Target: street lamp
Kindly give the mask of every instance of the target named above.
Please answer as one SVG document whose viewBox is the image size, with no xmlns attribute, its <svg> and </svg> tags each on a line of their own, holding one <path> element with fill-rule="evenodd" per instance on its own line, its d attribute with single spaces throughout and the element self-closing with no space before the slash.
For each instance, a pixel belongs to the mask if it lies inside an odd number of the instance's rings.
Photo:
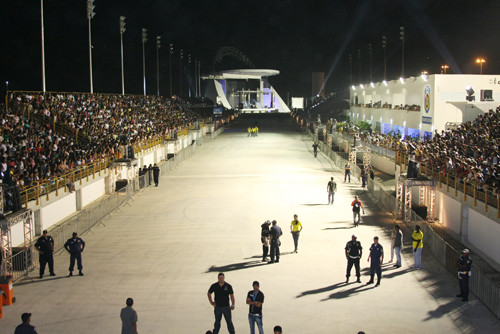
<svg viewBox="0 0 500 334">
<path fill-rule="evenodd" d="M 484 63 L 487 61 L 483 58 L 477 58 L 476 61 L 476 63 L 480 64 L 480 73 L 482 76 L 482 71 L 483 63 Z"/>
<path fill-rule="evenodd" d="M 44 38 L 44 16 L 43 11 L 44 7 L 43 0 L 41 0 L 41 32 L 42 52 L 42 89 L 45 94 L 46 90 L 45 71 L 45 57 Z"/>
<path fill-rule="evenodd" d="M 384 83 L 386 80 L 386 68 L 387 70 L 386 61 L 386 55 L 387 39 L 385 35 L 383 36 L 382 37 L 382 47 L 384 50 Z"/>
<path fill-rule="evenodd" d="M 443 74 L 447 74 L 447 70 L 449 69 L 449 66 L 445 64 L 446 65 L 442 65 L 441 68 Z"/>
<path fill-rule="evenodd" d="M 180 95 L 178 96 L 182 97 L 182 65 L 183 53 L 183 49 L 180 49 L 179 57 L 179 61 L 180 77 Z"/>
<path fill-rule="evenodd" d="M 87 0 L 87 16 L 88 20 L 89 38 L 89 57 L 90 77 L 90 93 L 93 93 L 93 84 L 92 65 L 92 52 L 91 31 L 91 19 L 95 16 L 94 9 L 95 8 L 94 3 L 95 0 Z"/>
<path fill-rule="evenodd" d="M 172 86 L 172 57 L 174 48 L 172 43 L 170 43 L 169 46 L 169 63 L 170 81 L 170 99 L 173 95 Z"/>
<path fill-rule="evenodd" d="M 147 29 L 143 28 L 142 29 L 142 38 L 143 56 L 143 82 L 144 96 L 146 96 L 146 81 L 145 64 L 145 44 L 147 41 Z"/>
<path fill-rule="evenodd" d="M 161 47 L 161 36 L 157 36 L 156 38 L 156 42 L 157 60 L 157 95 L 160 96 L 159 81 L 159 50 Z"/>
<path fill-rule="evenodd" d="M 400 39 L 402 42 L 402 72 L 401 77 L 405 78 L 404 77 L 404 50 L 405 32 L 405 28 L 402 26 L 400 26 Z"/>
<path fill-rule="evenodd" d="M 126 94 L 125 93 L 124 76 L 124 60 L 123 41 L 123 35 L 126 30 L 125 25 L 126 27 L 125 19 L 127 18 L 123 16 L 120 16 L 120 29 L 121 49 L 121 69 L 122 89 L 122 95 Z"/>
</svg>

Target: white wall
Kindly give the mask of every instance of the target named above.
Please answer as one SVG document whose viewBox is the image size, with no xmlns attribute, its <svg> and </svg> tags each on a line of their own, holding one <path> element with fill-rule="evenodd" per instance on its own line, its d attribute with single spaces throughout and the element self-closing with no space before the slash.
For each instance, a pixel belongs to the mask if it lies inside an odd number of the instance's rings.
<svg viewBox="0 0 500 334">
<path fill-rule="evenodd" d="M 436 212 L 438 215 L 437 217 L 440 222 L 457 234 L 461 234 L 461 221 L 462 203 L 442 192 L 438 190 L 436 192 Z"/>
<path fill-rule="evenodd" d="M 471 209 L 469 212 L 469 216 L 468 241 L 492 259 L 498 264 L 500 264 L 500 242 L 498 242 L 498 236 L 500 236 L 500 224 Z"/>
<path fill-rule="evenodd" d="M 92 183 L 87 185 L 79 190 L 80 192 L 81 190 L 81 206 L 82 208 L 101 197 L 101 196 L 105 195 L 105 179 L 106 178 L 102 177 L 101 178 Z"/>
</svg>

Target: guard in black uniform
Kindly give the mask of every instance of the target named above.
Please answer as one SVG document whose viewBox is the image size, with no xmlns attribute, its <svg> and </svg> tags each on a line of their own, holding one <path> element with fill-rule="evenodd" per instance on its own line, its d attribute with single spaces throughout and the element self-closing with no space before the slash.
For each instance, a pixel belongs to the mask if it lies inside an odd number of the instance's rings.
<svg viewBox="0 0 500 334">
<path fill-rule="evenodd" d="M 366 283 L 372 285 L 375 273 L 377 274 L 377 282 L 375 286 L 379 286 L 381 279 L 381 266 L 383 262 L 384 255 L 383 251 L 383 247 L 378 243 L 379 238 L 376 235 L 374 238 L 374 242 L 369 249 L 370 253 L 368 259 L 369 262 L 371 258 L 370 271 L 370 281 Z"/>
<path fill-rule="evenodd" d="M 469 255 L 469 250 L 464 248 L 462 255 L 457 262 L 458 276 L 460 288 L 460 293 L 456 296 L 462 298 L 462 301 L 468 301 L 469 289 L 469 278 L 471 275 L 471 270 L 472 260 Z"/>
<path fill-rule="evenodd" d="M 49 268 L 50 276 L 55 276 L 54 270 L 53 253 L 55 244 L 54 243 L 54 239 L 48 235 L 48 231 L 44 229 L 42 236 L 38 238 L 35 244 L 35 248 L 38 250 L 39 254 L 40 272 L 39 270 L 40 275 L 40 279 L 43 278 L 44 272 L 47 263 Z"/>
<path fill-rule="evenodd" d="M 79 275 L 82 276 L 84 275 L 82 271 L 83 268 L 82 263 L 81 253 L 82 253 L 85 247 L 85 242 L 80 238 L 78 236 L 76 232 L 73 231 L 72 238 L 68 239 L 64 245 L 64 247 L 70 254 L 70 260 L 69 273 L 68 277 L 74 276 L 72 273 L 74 268 L 75 260 L 77 261 L 77 266 L 79 271 Z"/>
<path fill-rule="evenodd" d="M 316 143 L 315 143 L 312 145 L 314 153 L 314 157 L 317 157 L 318 148 L 318 144 Z"/>
<path fill-rule="evenodd" d="M 266 262 L 269 251 L 270 240 L 270 228 L 271 222 L 272 221 L 268 220 L 262 224 L 261 227 L 261 239 L 263 251 L 263 255 L 262 262 Z"/>
<path fill-rule="evenodd" d="M 353 233 L 351 241 L 347 242 L 345 249 L 346 259 L 347 257 L 348 262 L 346 276 L 346 283 L 350 282 L 349 281 L 350 273 L 353 265 L 354 265 L 356 272 L 357 279 L 356 283 L 361 283 L 360 278 L 360 267 L 359 262 L 362 255 L 362 248 L 361 243 L 357 241 L 357 237 Z"/>
</svg>

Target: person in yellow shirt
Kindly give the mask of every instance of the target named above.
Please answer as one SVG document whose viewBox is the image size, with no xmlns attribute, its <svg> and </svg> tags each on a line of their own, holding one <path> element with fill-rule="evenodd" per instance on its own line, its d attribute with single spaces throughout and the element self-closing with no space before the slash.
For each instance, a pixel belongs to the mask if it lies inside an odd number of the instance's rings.
<svg viewBox="0 0 500 334">
<path fill-rule="evenodd" d="M 302 229 L 302 225 L 300 221 L 298 220 L 298 216 L 299 215 L 295 214 L 290 226 L 290 231 L 291 231 L 294 242 L 294 252 L 297 253 L 298 251 L 298 242 L 300 233 Z"/>
<path fill-rule="evenodd" d="M 413 246 L 414 262 L 414 266 L 413 264 L 412 268 L 421 269 L 422 267 L 421 259 L 421 255 L 423 247 L 423 232 L 420 231 L 420 227 L 421 226 L 417 225 L 415 226 L 415 230 L 412 234 Z"/>
</svg>

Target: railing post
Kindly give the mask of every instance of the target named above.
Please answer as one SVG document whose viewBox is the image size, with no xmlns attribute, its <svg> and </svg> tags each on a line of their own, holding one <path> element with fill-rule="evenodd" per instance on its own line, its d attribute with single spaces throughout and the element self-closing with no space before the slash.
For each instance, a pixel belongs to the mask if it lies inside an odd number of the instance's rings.
<svg viewBox="0 0 500 334">
<path fill-rule="evenodd" d="M 477 202 L 476 193 L 477 184 L 474 184 L 473 192 L 474 202 L 474 206 L 477 206 Z"/>
<path fill-rule="evenodd" d="M 59 183 L 59 179 L 60 178 L 56 177 L 56 197 L 58 197 L 58 193 Z"/>
<path fill-rule="evenodd" d="M 67 179 L 68 181 L 67 176 L 67 174 L 64 174 L 64 192 L 67 192 L 67 183 L 68 185 Z"/>
<path fill-rule="evenodd" d="M 40 188 L 40 185 L 37 181 L 36 186 L 36 205 L 39 205 L 39 200 L 40 190 L 39 192 Z"/>
<path fill-rule="evenodd" d="M 458 188 L 457 190 L 458 186 L 458 179 L 456 175 L 455 176 L 455 196 L 459 195 L 458 194 Z"/>
<path fill-rule="evenodd" d="M 447 192 L 449 192 L 449 173 L 446 173 L 446 178 Z"/>
<path fill-rule="evenodd" d="M 463 190 L 464 194 L 464 200 L 465 202 L 467 198 L 466 189 L 466 181 L 464 178 L 463 183 L 464 181 L 464 186 Z"/>
<path fill-rule="evenodd" d="M 46 189 L 45 187 L 46 195 L 46 200 L 49 200 L 49 195 L 50 185 L 48 179 L 46 182 Z"/>
<path fill-rule="evenodd" d="M 93 163 L 93 179 L 95 179 L 96 169 L 96 163 Z"/>
</svg>

